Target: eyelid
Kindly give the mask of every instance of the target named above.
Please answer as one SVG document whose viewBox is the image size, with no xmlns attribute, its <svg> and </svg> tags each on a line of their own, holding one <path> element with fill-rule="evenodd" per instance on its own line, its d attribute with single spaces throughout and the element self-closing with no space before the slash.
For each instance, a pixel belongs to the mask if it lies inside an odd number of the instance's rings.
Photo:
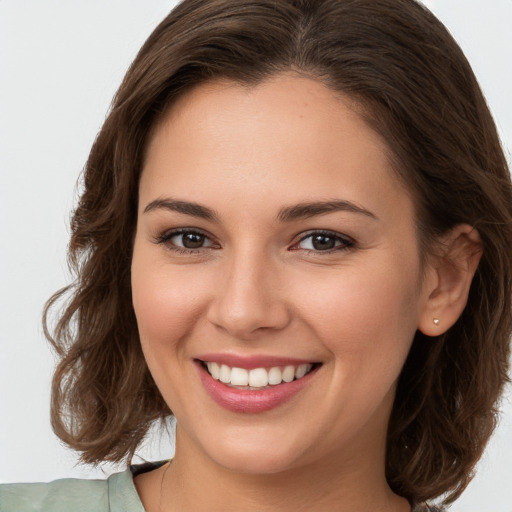
<svg viewBox="0 0 512 512">
<path fill-rule="evenodd" d="M 207 232 L 199 228 L 191 227 L 181 227 L 166 230 L 154 237 L 154 243 L 164 245 L 170 250 L 180 253 L 197 253 L 207 249 L 216 249 L 220 248 L 220 244 Z M 352 237 L 332 230 L 324 229 L 312 229 L 300 234 L 300 238 L 293 243 L 289 250 L 298 250 L 316 254 L 326 253 L 327 254 L 352 248 L 356 242 Z M 175 236 L 188 233 L 196 234 L 203 236 L 211 242 L 211 245 L 195 248 L 185 248 L 168 242 Z M 315 235 L 322 235 L 333 238 L 342 243 L 332 248 L 324 250 L 312 249 L 306 249 L 297 247 L 300 243 Z"/>
<path fill-rule="evenodd" d="M 291 250 L 300 250 L 318 254 L 324 253 L 328 254 L 333 252 L 345 250 L 349 249 L 355 246 L 355 240 L 349 236 L 338 232 L 326 229 L 313 229 L 301 234 L 300 238 L 292 244 Z M 334 238 L 339 241 L 341 241 L 340 245 L 331 249 L 326 250 L 304 249 L 296 247 L 303 241 L 315 235 L 322 235 Z"/>
<path fill-rule="evenodd" d="M 216 240 L 207 232 L 201 229 L 193 227 L 182 227 L 178 228 L 173 228 L 162 232 L 153 238 L 154 243 L 164 245 L 170 250 L 180 253 L 196 253 L 202 250 L 216 248 L 220 246 Z M 170 243 L 170 240 L 175 236 L 182 234 L 187 234 L 189 233 L 203 236 L 210 241 L 212 245 L 196 248 L 195 249 L 182 247 Z"/>
</svg>

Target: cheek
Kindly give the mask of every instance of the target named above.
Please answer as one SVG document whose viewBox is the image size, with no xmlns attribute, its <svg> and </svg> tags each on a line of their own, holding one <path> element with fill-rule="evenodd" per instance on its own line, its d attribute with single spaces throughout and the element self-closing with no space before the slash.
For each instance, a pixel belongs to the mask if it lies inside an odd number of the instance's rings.
<svg viewBox="0 0 512 512">
<path fill-rule="evenodd" d="M 205 296 L 206 286 L 200 286 L 202 280 L 196 280 L 192 283 L 187 278 L 187 272 L 180 272 L 179 268 L 171 272 L 170 267 L 163 264 L 150 261 L 143 253 L 139 255 L 135 250 L 132 265 L 132 299 L 137 321 L 142 345 L 145 353 L 167 349 L 171 346 L 180 347 L 181 341 L 189 334 L 190 330 L 202 313 Z"/>
<path fill-rule="evenodd" d="M 395 264 L 384 265 L 381 263 L 357 268 L 346 268 L 324 280 L 312 280 L 307 287 L 310 291 L 301 295 L 302 309 L 311 329 L 315 331 L 325 347 L 332 352 L 338 365 L 350 360 L 352 369 L 371 368 L 388 369 L 393 372 L 399 371 L 408 352 L 418 324 L 418 310 L 417 267 L 407 263 L 403 266 Z"/>
</svg>

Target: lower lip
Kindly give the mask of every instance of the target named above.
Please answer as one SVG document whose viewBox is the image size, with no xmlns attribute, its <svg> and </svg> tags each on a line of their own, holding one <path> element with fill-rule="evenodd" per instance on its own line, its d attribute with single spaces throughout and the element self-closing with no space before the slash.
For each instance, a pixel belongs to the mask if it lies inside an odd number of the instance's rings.
<svg viewBox="0 0 512 512">
<path fill-rule="evenodd" d="M 203 384 L 209 394 L 217 404 L 230 411 L 238 413 L 258 413 L 270 410 L 280 406 L 289 400 L 301 391 L 307 385 L 317 372 L 318 367 L 309 372 L 306 376 L 288 383 L 284 383 L 259 390 L 249 390 L 230 387 L 221 382 L 214 379 L 207 371 L 200 362 L 197 362 L 200 377 Z"/>
</svg>

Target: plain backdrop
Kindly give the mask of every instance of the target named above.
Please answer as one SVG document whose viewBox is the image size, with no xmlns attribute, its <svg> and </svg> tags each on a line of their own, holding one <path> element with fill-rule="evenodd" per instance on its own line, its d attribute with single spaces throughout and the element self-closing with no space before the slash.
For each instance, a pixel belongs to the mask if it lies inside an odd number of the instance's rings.
<svg viewBox="0 0 512 512">
<path fill-rule="evenodd" d="M 44 481 L 66 476 L 103 477 L 115 468 L 95 468 L 76 466 L 77 455 L 61 445 L 52 432 L 49 423 L 49 386 L 54 360 L 42 334 L 40 318 L 44 302 L 55 290 L 69 282 L 65 257 L 70 212 L 75 202 L 75 183 L 107 111 L 112 97 L 133 57 L 148 35 L 176 2 L 160 0 L 0 0 L 0 481 Z M 495 116 L 509 160 L 512 146 L 512 0 L 425 0 L 426 5 L 431 8 L 453 33 L 471 62 Z M 512 393 L 509 388 L 503 402 L 501 422 L 478 467 L 477 475 L 461 499 L 450 508 L 454 512 L 512 512 Z M 172 438 L 153 436 L 141 452 L 142 457 L 153 459 L 168 458 L 172 453 Z"/>
</svg>

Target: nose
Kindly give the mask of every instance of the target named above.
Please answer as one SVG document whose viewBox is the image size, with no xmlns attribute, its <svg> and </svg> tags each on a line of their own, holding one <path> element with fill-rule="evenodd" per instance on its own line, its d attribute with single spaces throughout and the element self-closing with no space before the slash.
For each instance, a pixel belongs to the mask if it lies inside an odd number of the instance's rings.
<svg viewBox="0 0 512 512">
<path fill-rule="evenodd" d="M 208 311 L 208 320 L 217 327 L 236 339 L 245 340 L 253 339 L 261 334 L 277 331 L 283 329 L 290 323 L 291 317 L 290 309 L 284 297 L 284 290 L 278 270 L 267 260 L 258 256 L 241 256 L 226 263 L 217 281 L 218 285 Z"/>
</svg>

